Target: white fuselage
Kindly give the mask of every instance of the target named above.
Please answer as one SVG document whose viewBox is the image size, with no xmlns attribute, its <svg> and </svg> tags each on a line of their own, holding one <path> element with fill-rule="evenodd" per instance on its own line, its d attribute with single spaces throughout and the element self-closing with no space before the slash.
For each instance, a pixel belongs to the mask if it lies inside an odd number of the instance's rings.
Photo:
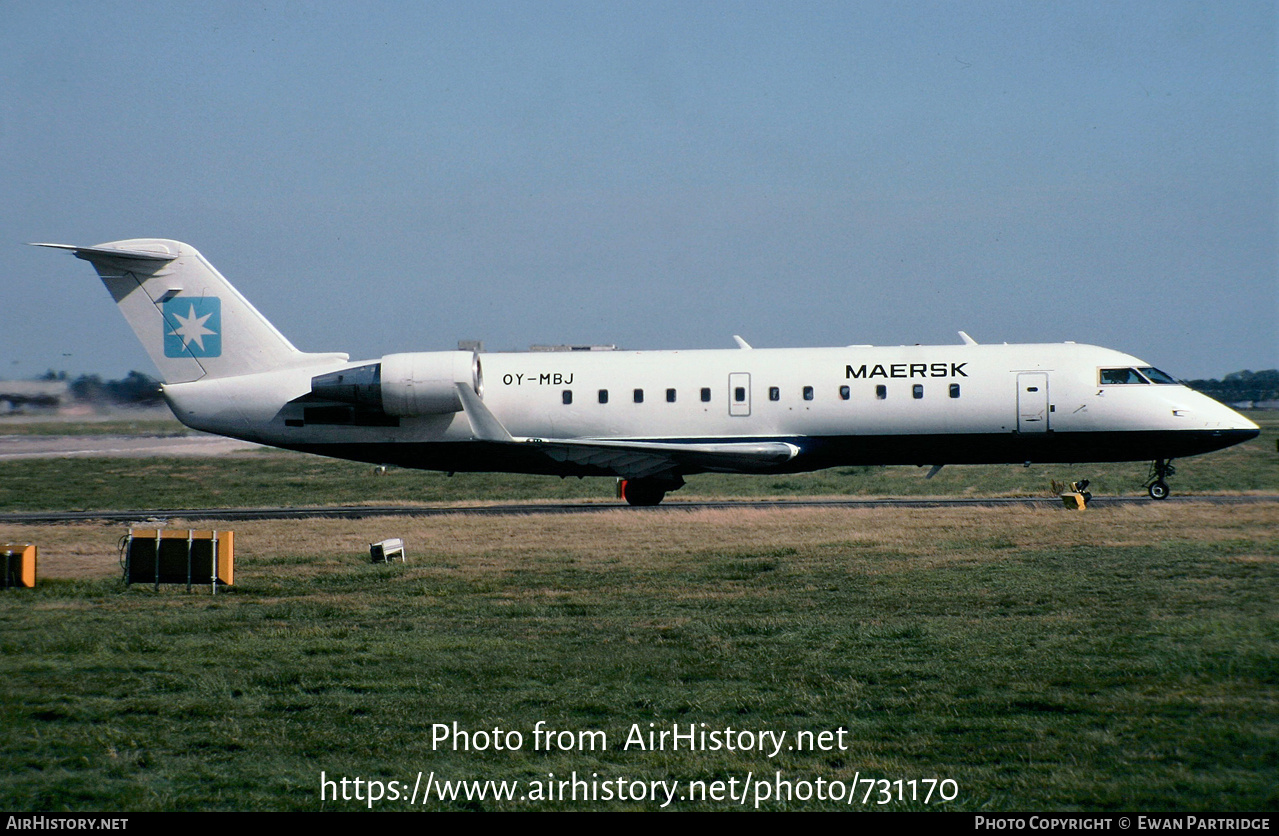
<svg viewBox="0 0 1279 836">
<path fill-rule="evenodd" d="M 1178 384 L 1100 383 L 1100 369 L 1146 367 L 1139 359 L 1110 349 L 1066 343 L 1029 345 L 978 345 L 674 351 L 609 351 L 497 353 L 479 355 L 484 406 L 518 439 L 698 440 L 797 439 L 806 451 L 782 469 L 805 470 L 852 462 L 935 464 L 982 461 L 1127 460 L 1179 456 L 1227 445 L 1210 439 L 1256 430 L 1256 425 L 1215 401 Z M 197 428 L 280 446 L 370 460 L 388 460 L 383 445 L 474 441 L 473 427 L 463 411 L 404 416 L 383 426 L 310 422 L 288 404 L 309 394 L 313 376 L 339 368 L 354 369 L 361 363 L 331 364 L 165 387 L 177 417 Z M 883 455 L 857 446 L 857 439 L 877 439 Z M 379 445 L 376 455 L 359 454 L 361 445 Z M 823 451 L 822 440 L 838 440 L 840 446 Z M 1196 439 L 1196 444 L 1176 445 L 1177 438 Z M 503 469 L 481 462 L 475 469 Z"/>
</svg>

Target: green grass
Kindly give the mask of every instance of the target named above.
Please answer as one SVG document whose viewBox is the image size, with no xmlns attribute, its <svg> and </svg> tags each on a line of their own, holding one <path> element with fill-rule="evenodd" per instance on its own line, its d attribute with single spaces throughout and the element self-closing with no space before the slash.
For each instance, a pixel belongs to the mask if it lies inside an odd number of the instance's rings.
<svg viewBox="0 0 1279 836">
<path fill-rule="evenodd" d="M 1152 506 L 1067 512 L 1063 509 L 614 511 L 583 516 L 237 523 L 237 586 L 221 595 L 121 586 L 113 567 L 120 526 L 4 526 L 0 538 L 41 543 L 41 581 L 36 590 L 0 592 L 0 807 L 12 810 L 301 810 L 362 808 L 358 802 L 320 802 L 320 775 L 413 782 L 419 770 L 447 779 L 531 780 L 597 774 L 603 779 L 743 781 L 748 774 L 799 781 L 905 780 L 949 777 L 960 789 L 949 810 L 1279 810 L 1279 512 L 1268 506 Z M 608 481 L 390 471 L 288 453 L 248 453 L 211 459 L 35 460 L 0 464 L 0 508 L 41 510 L 612 498 Z M 1080 467 L 951 467 L 929 482 L 917 468 L 850 468 L 786 477 L 701 476 L 693 478 L 681 497 L 845 495 L 1047 495 L 1050 481 L 1090 477 L 1097 493 L 1134 493 L 1146 474 L 1142 464 Z M 621 748 L 632 723 L 787 732 L 846 730 L 847 749 L 815 752 L 640 752 Z M 1174 492 L 1274 492 L 1279 489 L 1278 420 L 1262 413 L 1263 436 L 1246 445 L 1180 462 Z M 433 724 L 456 722 L 465 730 L 518 730 L 526 738 L 520 751 L 457 752 L 431 747 Z M 560 730 L 606 732 L 605 751 L 534 752 L 531 733 L 539 719 Z M 657 808 L 657 804 L 487 801 L 430 802 L 427 809 Z M 366 564 L 368 542 L 403 535 L 412 562 L 384 568 Z M 818 801 L 767 801 L 765 809 L 820 808 Z M 735 803 L 684 801 L 677 808 L 730 809 Z"/>
<path fill-rule="evenodd" d="M 587 518 L 242 524 L 237 587 L 219 596 L 121 586 L 117 580 L 49 580 L 34 590 L 0 596 L 0 806 L 12 810 L 358 809 L 361 804 L 319 801 L 319 775 L 413 782 L 419 769 L 443 779 L 528 780 L 595 773 L 604 779 L 723 780 L 783 774 L 789 780 L 953 778 L 961 791 L 949 810 L 1279 810 L 1279 671 L 1279 528 L 1271 507 L 1169 509 L 1165 506 L 1069 513 L 1059 509 L 734 511 L 650 514 L 621 510 Z M 846 729 L 847 749 L 823 752 L 638 752 L 621 746 L 632 723 L 788 732 Z M 457 752 L 432 748 L 433 724 L 456 722 L 465 730 L 520 730 L 526 743 L 519 751 Z M 558 729 L 606 732 L 605 751 L 533 752 L 531 732 L 539 719 Z M 353 546 L 373 539 L 396 525 L 411 545 L 409 565 L 371 567 Z M 430 802 L 428 809 L 656 808 L 657 804 L 488 802 Z M 769 802 L 765 809 L 822 808 L 820 802 Z M 730 802 L 682 803 L 677 808 L 732 809 Z"/>
<path fill-rule="evenodd" d="M 34 416 L 0 417 L 0 435 L 67 435 L 71 436 L 98 435 L 168 436 L 196 434 L 178 422 L 165 408 L 137 410 L 135 415 L 126 410 L 117 410 L 109 415 L 91 419 Z"/>
<path fill-rule="evenodd" d="M 378 477 L 368 465 L 280 451 L 255 451 L 210 458 L 158 459 L 102 459 L 87 467 L 85 459 L 39 459 L 0 463 L 0 511 L 144 509 L 268 505 L 298 506 L 331 504 L 613 499 L 612 481 L 605 479 L 565 479 L 507 474 L 455 474 L 393 469 Z M 1149 463 L 1114 464 L 950 466 L 928 481 L 926 468 L 906 467 L 834 468 L 809 474 L 758 476 L 706 474 L 690 477 L 688 485 L 667 500 L 778 496 L 1050 496 L 1052 483 L 1088 478 L 1095 496 L 1142 494 Z M 1279 492 L 1279 417 L 1271 413 L 1253 413 L 1264 430 L 1258 439 L 1215 453 L 1177 461 L 1178 474 L 1171 479 L 1174 494 Z"/>
</svg>

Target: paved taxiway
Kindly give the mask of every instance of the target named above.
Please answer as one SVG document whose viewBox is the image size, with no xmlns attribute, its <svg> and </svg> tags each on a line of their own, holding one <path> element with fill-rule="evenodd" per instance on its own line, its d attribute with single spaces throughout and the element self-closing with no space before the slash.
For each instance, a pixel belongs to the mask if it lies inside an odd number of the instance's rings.
<svg viewBox="0 0 1279 836">
<path fill-rule="evenodd" d="M 210 456 L 261 447 L 253 443 L 211 435 L 184 435 L 166 436 L 100 435 L 22 435 L 0 436 L 0 461 L 38 458 L 83 457 Z"/>
<path fill-rule="evenodd" d="M 621 502 L 528 503 L 469 506 L 343 506 L 296 508 L 271 507 L 227 509 L 154 509 L 107 511 L 0 513 L 0 523 L 39 524 L 95 520 L 115 522 L 163 521 L 168 519 L 229 521 L 331 517 L 352 519 L 385 516 L 578 514 L 626 508 L 639 513 L 658 513 L 727 508 L 884 507 L 921 508 L 991 506 L 1062 507 L 1058 498 L 831 498 L 816 500 L 745 500 L 696 502 L 672 499 L 655 508 L 633 509 Z M 0 461 L 31 458 L 76 457 L 213 456 L 261 446 L 205 433 L 167 436 L 81 435 L 25 435 L 0 437 Z M 1161 502 L 1231 504 L 1279 502 L 1279 496 L 1175 496 Z M 1153 499 L 1134 497 L 1094 497 L 1093 507 L 1153 504 Z"/>
<path fill-rule="evenodd" d="M 228 521 L 320 518 L 417 517 L 449 515 L 485 516 L 578 514 L 624 509 L 632 513 L 673 513 L 710 509 L 806 508 L 823 507 L 858 508 L 1027 507 L 1063 507 L 1059 499 L 1026 497 L 1022 498 L 835 498 L 812 500 L 764 500 L 670 501 L 652 508 L 634 508 L 624 503 L 552 503 L 469 506 L 340 506 L 293 508 L 271 507 L 223 509 L 156 509 L 152 510 L 0 513 L 0 524 L 43 524 L 83 521 L 162 523 L 168 520 L 224 520 Z M 1183 496 L 1157 501 L 1144 497 L 1094 497 L 1091 508 L 1161 504 L 1244 504 L 1279 503 L 1278 495 L 1246 495 L 1242 496 Z"/>
</svg>

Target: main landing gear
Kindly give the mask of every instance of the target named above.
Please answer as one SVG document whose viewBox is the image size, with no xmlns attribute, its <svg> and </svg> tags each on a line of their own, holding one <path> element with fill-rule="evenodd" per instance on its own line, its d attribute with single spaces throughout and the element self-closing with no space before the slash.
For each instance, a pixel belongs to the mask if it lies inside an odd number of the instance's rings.
<svg viewBox="0 0 1279 836">
<path fill-rule="evenodd" d="M 1149 496 L 1153 499 L 1160 500 L 1165 499 L 1169 496 L 1170 492 L 1166 479 L 1175 474 L 1175 468 L 1171 465 L 1171 460 L 1157 459 L 1152 464 L 1150 473 L 1144 486 L 1148 491 Z"/>
<path fill-rule="evenodd" d="M 684 481 L 681 477 L 674 479 L 639 478 L 633 479 L 623 479 L 618 481 L 618 497 L 624 499 L 632 506 L 657 506 L 664 498 L 667 492 L 676 490 L 683 486 Z"/>
</svg>

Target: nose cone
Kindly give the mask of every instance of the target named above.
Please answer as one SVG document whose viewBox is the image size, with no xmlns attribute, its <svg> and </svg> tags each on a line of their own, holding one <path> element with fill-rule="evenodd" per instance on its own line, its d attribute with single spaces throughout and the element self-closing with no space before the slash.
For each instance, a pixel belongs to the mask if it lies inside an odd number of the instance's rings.
<svg viewBox="0 0 1279 836">
<path fill-rule="evenodd" d="M 1196 397 L 1195 401 L 1187 412 L 1191 417 L 1192 423 L 1216 442 L 1216 448 L 1220 449 L 1256 438 L 1260 433 L 1260 428 L 1257 424 L 1233 409 L 1205 395 L 1193 393 Z"/>
<path fill-rule="evenodd" d="M 1256 437 L 1260 432 L 1260 427 L 1248 418 L 1229 407 L 1206 396 L 1201 396 L 1207 403 L 1203 410 L 1207 428 L 1211 428 L 1215 425 L 1227 430 L 1247 433 L 1246 438 Z"/>
<path fill-rule="evenodd" d="M 1165 409 L 1165 425 L 1172 431 L 1165 439 L 1168 443 L 1161 456 L 1169 458 L 1178 458 L 1220 450 L 1256 438 L 1261 431 L 1258 425 L 1229 407 L 1205 395 L 1181 386 L 1174 388 L 1170 386 L 1157 391 L 1161 397 L 1161 411 Z"/>
<path fill-rule="evenodd" d="M 1244 419 L 1252 428 L 1251 429 L 1241 428 L 1234 428 L 1223 430 L 1214 434 L 1220 441 L 1219 449 L 1245 442 L 1256 438 L 1260 433 L 1260 428 L 1255 424 Z"/>
<path fill-rule="evenodd" d="M 1256 437 L 1260 432 L 1260 426 L 1245 416 L 1235 413 L 1238 423 L 1234 428 L 1244 430 L 1251 432 L 1250 437 Z"/>
</svg>

